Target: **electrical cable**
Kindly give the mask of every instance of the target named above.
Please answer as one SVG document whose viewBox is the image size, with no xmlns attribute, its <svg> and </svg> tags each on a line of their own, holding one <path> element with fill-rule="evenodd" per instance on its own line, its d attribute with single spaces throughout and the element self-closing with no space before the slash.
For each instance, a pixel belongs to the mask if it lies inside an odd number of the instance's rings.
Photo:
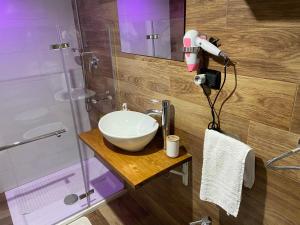
<svg viewBox="0 0 300 225">
<path fill-rule="evenodd" d="M 235 83 L 234 89 L 231 92 L 222 102 L 218 112 L 216 111 L 215 106 L 215 105 L 224 86 L 226 82 L 227 76 L 227 68 L 229 61 L 230 60 L 226 60 L 225 62 L 224 60 L 224 78 L 221 86 L 213 102 L 212 101 L 209 95 L 206 91 L 204 86 L 202 84 L 201 86 L 209 104 L 211 110 L 212 120 L 208 125 L 208 129 L 212 129 L 217 131 L 221 131 L 221 126 L 220 117 L 222 109 L 224 105 L 232 96 L 236 90 L 237 86 L 237 74 L 235 64 L 233 64 L 234 69 Z M 216 120 L 217 118 L 217 122 Z"/>
<path fill-rule="evenodd" d="M 212 102 L 204 86 L 205 85 L 201 85 L 202 88 L 205 95 L 207 99 L 211 110 L 211 114 L 213 119 L 212 122 L 210 122 L 208 126 L 209 128 L 218 129 L 219 125 L 218 127 L 218 123 L 215 122 L 215 117 L 216 115 L 219 122 L 219 120 L 218 115 L 215 109 L 212 105 Z"/>
<path fill-rule="evenodd" d="M 214 110 L 214 111 L 216 114 L 218 121 L 217 123 L 213 121 L 217 126 L 217 129 L 214 130 L 220 131 L 221 130 L 220 125 L 220 119 L 219 115 L 216 111 L 215 107 L 215 103 L 216 103 L 218 98 L 220 94 L 223 89 L 226 82 L 227 76 L 227 67 L 228 61 L 225 61 L 224 64 L 224 76 L 222 84 L 215 98 L 212 106 Z"/>
<path fill-rule="evenodd" d="M 226 70 L 228 62 L 229 61 L 225 61 L 224 64 L 224 77 L 223 82 L 215 98 L 212 106 L 214 107 L 215 104 L 219 96 L 219 95 L 221 92 L 224 86 L 226 81 L 226 77 L 227 75 Z"/>
<path fill-rule="evenodd" d="M 224 105 L 232 96 L 235 92 L 237 88 L 237 75 L 236 66 L 234 62 L 233 64 L 234 74 L 235 80 L 235 84 L 233 89 L 229 95 L 225 98 L 221 104 L 220 109 L 219 107 L 218 118 L 220 118 L 221 112 Z M 219 126 L 220 124 L 220 119 L 219 121 Z"/>
</svg>

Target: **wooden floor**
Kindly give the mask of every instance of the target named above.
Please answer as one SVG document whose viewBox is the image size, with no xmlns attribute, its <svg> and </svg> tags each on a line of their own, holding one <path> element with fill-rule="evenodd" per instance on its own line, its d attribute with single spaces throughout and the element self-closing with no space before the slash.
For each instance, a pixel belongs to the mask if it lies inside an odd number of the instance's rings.
<svg viewBox="0 0 300 225">
<path fill-rule="evenodd" d="M 100 208 L 94 212 L 88 215 L 86 215 L 89 219 L 92 225 L 164 225 L 160 219 L 155 217 L 148 212 L 140 205 L 128 194 L 127 194 L 119 198 Z"/>
<path fill-rule="evenodd" d="M 128 194 L 127 194 L 101 207 L 92 213 L 86 215 L 89 219 L 93 225 L 165 225 L 157 218 L 156 218 L 148 212 L 141 206 Z M 4 194 L 0 194 L 0 225 L 13 225 L 10 215 L 9 211 Z"/>
<path fill-rule="evenodd" d="M 11 219 L 10 214 L 6 200 L 4 193 L 0 193 L 0 225 L 11 225 L 13 224 Z"/>
</svg>

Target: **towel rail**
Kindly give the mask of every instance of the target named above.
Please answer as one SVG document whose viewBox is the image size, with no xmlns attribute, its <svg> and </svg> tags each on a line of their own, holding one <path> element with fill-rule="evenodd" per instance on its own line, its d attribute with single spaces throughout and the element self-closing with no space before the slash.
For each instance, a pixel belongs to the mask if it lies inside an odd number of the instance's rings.
<svg viewBox="0 0 300 225">
<path fill-rule="evenodd" d="M 8 149 L 22 145 L 33 142 L 39 140 L 44 139 L 49 137 L 54 136 L 60 137 L 62 133 L 66 132 L 66 129 L 61 129 L 59 130 L 45 134 L 34 137 L 33 138 L 21 141 L 12 143 L 13 144 L 5 145 L 0 147 L 0 152 Z"/>
<path fill-rule="evenodd" d="M 300 138 L 298 142 L 298 147 L 282 154 L 267 161 L 265 166 L 268 168 L 275 170 L 300 170 L 300 166 L 276 166 L 272 164 L 275 163 L 275 162 L 300 152 Z"/>
</svg>

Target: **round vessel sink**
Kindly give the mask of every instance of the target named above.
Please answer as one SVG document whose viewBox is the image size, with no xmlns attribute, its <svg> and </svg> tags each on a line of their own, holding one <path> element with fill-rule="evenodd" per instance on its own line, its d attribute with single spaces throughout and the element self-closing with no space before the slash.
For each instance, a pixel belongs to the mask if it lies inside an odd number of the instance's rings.
<svg viewBox="0 0 300 225">
<path fill-rule="evenodd" d="M 114 145 L 122 149 L 129 151 L 138 151 L 143 150 L 146 145 L 153 139 L 158 129 L 159 125 L 157 121 L 153 118 L 145 114 L 133 111 L 116 111 L 107 114 L 101 118 L 98 124 L 99 129 L 105 138 L 107 140 Z"/>
</svg>

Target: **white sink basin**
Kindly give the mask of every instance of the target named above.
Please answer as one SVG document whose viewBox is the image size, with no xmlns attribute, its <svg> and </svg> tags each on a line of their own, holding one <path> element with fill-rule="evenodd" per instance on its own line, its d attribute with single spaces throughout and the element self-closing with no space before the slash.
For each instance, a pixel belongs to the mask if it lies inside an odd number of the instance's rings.
<svg viewBox="0 0 300 225">
<path fill-rule="evenodd" d="M 111 113 L 107 114 L 101 118 L 98 124 L 99 129 L 103 135 L 109 142 L 118 147 L 125 150 L 132 151 L 139 151 L 143 149 L 154 137 L 158 129 L 159 125 L 157 121 L 153 118 L 145 114 L 133 111 L 116 111 Z"/>
</svg>

